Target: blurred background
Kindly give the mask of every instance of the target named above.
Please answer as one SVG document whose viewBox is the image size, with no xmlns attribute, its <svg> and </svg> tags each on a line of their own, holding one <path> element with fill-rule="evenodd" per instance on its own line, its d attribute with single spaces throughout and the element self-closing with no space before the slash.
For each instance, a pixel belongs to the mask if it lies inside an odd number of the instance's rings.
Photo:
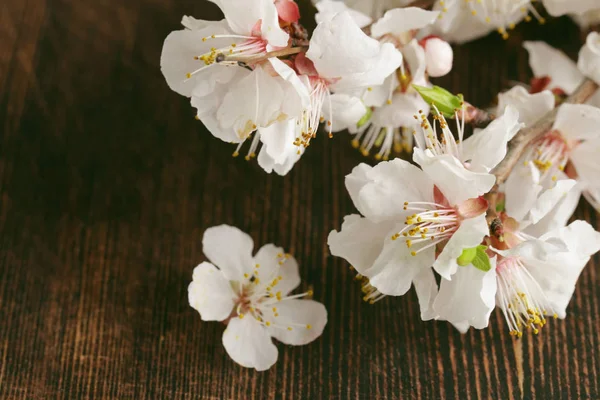
<svg viewBox="0 0 600 400">
<path fill-rule="evenodd" d="M 540 334 L 513 341 L 499 311 L 492 315 L 490 328 L 461 335 L 445 322 L 421 322 L 415 293 L 369 305 L 362 302 L 360 289 L 346 263 L 327 254 L 326 237 L 354 208 L 344 188 L 344 178 L 358 162 L 374 163 L 351 147 L 349 134 L 320 135 L 288 176 L 267 175 L 254 162 L 231 157 L 234 147 L 211 136 L 196 119 L 188 100 L 169 90 L 159 68 L 161 45 L 170 31 L 179 29 L 183 14 L 203 19 L 221 19 L 217 6 L 203 0 L 5 0 L 0 9 L 0 398 L 46 399 L 50 398 L 355 399 L 388 398 L 600 398 L 600 343 L 597 316 L 600 310 L 598 256 L 584 269 L 565 321 L 552 321 Z M 186 299 L 193 268 L 203 260 L 201 240 L 204 229 L 226 222 L 250 233 L 257 245 L 272 242 L 284 247 L 298 259 L 303 287 L 314 287 L 315 298 L 329 309 L 329 322 L 322 337 L 312 344 L 297 348 L 278 344 L 280 359 L 269 372 L 248 371 L 231 361 L 220 344 L 224 325 L 202 322 Z M 506 42 L 497 34 L 455 48 L 454 72 L 434 82 L 464 96 L 478 106 L 491 106 L 498 92 L 509 87 L 511 81 L 528 82 L 531 77 L 522 40 L 545 40 L 575 58 L 584 37 L 567 17 L 548 20 L 547 25 L 521 23 Z M 582 202 L 577 215 L 598 226 L 596 213 Z"/>
</svg>

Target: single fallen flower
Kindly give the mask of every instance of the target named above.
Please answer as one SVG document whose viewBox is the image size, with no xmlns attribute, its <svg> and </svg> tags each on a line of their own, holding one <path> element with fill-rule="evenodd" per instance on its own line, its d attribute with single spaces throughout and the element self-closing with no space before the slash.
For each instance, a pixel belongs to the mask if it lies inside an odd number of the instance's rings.
<svg viewBox="0 0 600 400">
<path fill-rule="evenodd" d="M 265 245 L 252 257 L 253 242 L 250 236 L 234 227 L 221 225 L 206 230 L 203 237 L 203 250 L 210 262 L 203 262 L 194 269 L 193 279 L 188 288 L 189 304 L 200 313 L 202 321 L 221 321 L 227 324 L 222 339 L 225 349 L 231 358 L 240 365 L 260 371 L 269 369 L 278 359 L 278 349 L 272 342 L 272 337 L 288 345 L 303 345 L 311 342 L 320 336 L 327 322 L 327 311 L 321 303 L 303 298 L 312 296 L 312 290 L 299 294 L 290 294 L 300 283 L 297 261 L 274 244 Z"/>
</svg>

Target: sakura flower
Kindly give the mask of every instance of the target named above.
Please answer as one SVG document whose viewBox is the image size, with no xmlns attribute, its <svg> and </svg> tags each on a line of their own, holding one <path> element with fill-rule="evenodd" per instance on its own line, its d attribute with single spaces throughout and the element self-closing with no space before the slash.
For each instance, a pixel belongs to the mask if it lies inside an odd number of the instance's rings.
<svg viewBox="0 0 600 400">
<path fill-rule="evenodd" d="M 496 302 L 504 314 L 511 335 L 521 337 L 525 329 L 530 330 L 536 335 L 547 322 L 546 316 L 565 319 L 567 306 L 573 294 L 578 277 L 592 255 L 600 249 L 600 233 L 596 232 L 586 221 L 575 221 L 568 226 L 547 233 L 539 239 L 530 239 L 506 250 L 494 250 L 499 256 L 496 269 L 497 279 L 497 287 Z"/>
<path fill-rule="evenodd" d="M 438 182 L 417 167 L 401 159 L 393 159 L 372 167 L 361 163 L 346 178 L 346 186 L 355 206 L 362 215 L 346 216 L 340 232 L 332 231 L 329 236 L 328 243 L 332 254 L 346 259 L 359 273 L 369 279 L 363 286 L 366 301 L 373 303 L 388 295 L 399 296 L 405 294 L 414 284 L 421 305 L 422 319 L 433 319 L 432 303 L 437 289 L 433 270 L 450 280 L 458 267 L 456 259 L 464 249 L 478 245 L 489 230 L 484 216 L 488 203 L 482 198 L 469 198 L 465 191 L 458 189 L 451 193 L 437 187 Z M 464 182 L 454 179 L 455 185 L 464 187 Z"/>
<path fill-rule="evenodd" d="M 368 155 L 373 149 L 377 149 L 375 155 L 376 159 L 388 159 L 391 152 L 411 151 L 413 145 L 412 132 L 416 124 L 411 116 L 419 109 L 428 110 L 428 106 L 410 85 L 428 85 L 427 75 L 440 76 L 448 73 L 452 65 L 452 50 L 449 45 L 438 38 L 430 37 L 417 41 L 415 37 L 417 31 L 434 22 L 439 13 L 412 7 L 389 10 L 370 26 L 370 36 L 383 44 L 392 44 L 402 53 L 404 61 L 396 72 L 387 77 L 383 84 L 342 91 L 360 97 L 368 110 L 362 112 L 358 119 L 362 123 L 337 126 L 335 130 L 348 129 L 354 136 L 352 142 L 353 146 L 360 149 L 364 155 Z M 323 1 L 316 4 L 319 10 L 317 20 L 325 20 L 341 10 L 347 10 L 357 23 L 367 24 L 370 18 L 348 8 L 340 2 L 332 1 Z"/>
<path fill-rule="evenodd" d="M 333 115 L 333 105 L 337 103 L 338 109 L 342 109 L 339 104 L 353 105 L 354 99 L 343 92 L 350 92 L 358 88 L 382 84 L 387 77 L 402 64 L 402 55 L 389 43 L 380 43 L 364 34 L 347 12 L 340 12 L 330 19 L 319 23 L 312 36 L 306 54 L 300 53 L 293 58 L 293 69 L 282 63 L 272 63 L 275 71 L 288 81 L 301 93 L 309 93 L 308 102 L 303 103 L 301 115 L 298 120 L 300 132 L 295 142 L 296 146 L 305 148 L 316 135 L 319 123 L 328 117 L 327 126 L 330 136 L 333 131 L 346 128 L 347 121 L 337 127 L 333 126 L 332 120 L 345 121 L 349 119 L 355 123 L 364 115 L 365 108 L 348 108 L 357 112 L 342 118 Z"/>
<path fill-rule="evenodd" d="M 193 270 L 193 280 L 189 286 L 188 291 L 190 305 L 199 312 L 203 321 L 222 321 L 227 324 L 222 339 L 225 349 L 231 358 L 240 365 L 260 371 L 269 369 L 278 359 L 278 348 L 272 343 L 272 337 L 288 345 L 303 345 L 311 342 L 321 335 L 327 320 L 327 313 L 322 303 L 300 298 L 312 295 L 312 291 L 294 295 L 288 294 L 300 284 L 297 262 L 288 254 L 284 254 L 282 249 L 271 244 L 262 247 L 252 256 L 253 242 L 251 237 L 232 226 L 222 225 L 207 229 L 203 238 L 203 249 L 210 262 L 203 262 Z"/>
<path fill-rule="evenodd" d="M 583 105 L 563 104 L 559 109 L 556 119 L 550 131 L 537 140 L 527 151 L 522 158 L 522 167 L 515 169 L 509 178 L 515 181 L 514 185 L 519 186 L 528 181 L 528 171 L 530 165 L 536 168 L 540 175 L 539 181 L 549 183 L 557 181 L 565 173 L 579 182 L 583 190 L 587 191 L 593 205 L 598 203 L 600 191 L 599 164 L 596 156 L 600 145 L 600 132 L 598 128 L 600 121 L 600 109 L 589 105 Z"/>
<path fill-rule="evenodd" d="M 530 326 L 536 332 L 545 322 L 544 314 L 552 316 L 557 308 L 548 305 L 553 303 L 548 299 L 549 291 L 540 289 L 538 281 L 530 276 L 530 271 L 542 262 L 540 258 L 524 262 L 520 256 L 515 256 L 523 249 L 532 246 L 541 246 L 547 254 L 535 253 L 544 259 L 552 257 L 562 260 L 572 257 L 565 254 L 567 246 L 553 239 L 556 233 L 562 230 L 567 221 L 562 213 L 556 210 L 562 199 L 568 196 L 577 182 L 569 179 L 559 180 L 551 189 L 544 189 L 539 180 L 539 174 L 534 167 L 529 176 L 530 182 L 517 184 L 509 179 L 503 187 L 502 199 L 491 207 L 500 212 L 498 217 L 490 223 L 490 237 L 486 239 L 491 266 L 490 270 L 484 271 L 469 265 L 459 268 L 451 281 L 443 279 L 440 283 L 440 291 L 433 304 L 434 312 L 438 319 L 450 321 L 460 332 L 466 332 L 471 326 L 477 329 L 483 329 L 488 325 L 489 317 L 496 304 L 505 312 L 511 334 L 521 336 L 523 327 Z M 543 230 L 540 240 L 531 234 Z M 568 267 L 565 263 L 563 272 L 569 274 Z M 551 227 L 554 233 L 548 233 Z"/>
<path fill-rule="evenodd" d="M 186 29 L 172 32 L 165 40 L 161 57 L 161 69 L 171 89 L 188 97 L 197 83 L 208 78 L 205 72 L 217 66 L 236 66 L 240 62 L 248 61 L 269 51 L 288 46 L 289 35 L 280 28 L 277 10 L 272 0 L 252 0 L 241 3 L 233 0 L 214 0 L 226 17 L 219 22 L 197 20 L 185 16 L 182 23 Z"/>
</svg>

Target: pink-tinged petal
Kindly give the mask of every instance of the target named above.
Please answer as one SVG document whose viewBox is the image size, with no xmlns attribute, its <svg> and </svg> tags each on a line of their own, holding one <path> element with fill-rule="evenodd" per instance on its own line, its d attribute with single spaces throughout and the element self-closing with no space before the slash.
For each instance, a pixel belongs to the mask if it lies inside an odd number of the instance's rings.
<svg viewBox="0 0 600 400">
<path fill-rule="evenodd" d="M 598 9 L 600 6 L 596 0 L 543 0 L 544 7 L 550 15 L 555 16 L 559 16 L 567 14 L 581 15 L 591 10 Z"/>
<path fill-rule="evenodd" d="M 516 86 L 511 89 L 498 95 L 498 105 L 497 109 L 500 111 L 504 110 L 508 106 L 514 107 L 518 113 L 519 121 L 526 125 L 530 125 L 540 119 L 547 113 L 554 109 L 555 103 L 555 96 L 551 91 L 545 90 L 535 94 L 531 94 L 524 88 L 520 86 Z"/>
<path fill-rule="evenodd" d="M 484 213 L 474 218 L 467 219 L 462 221 L 459 227 L 450 238 L 441 252 L 433 264 L 433 267 L 444 279 L 451 280 L 459 267 L 456 260 L 460 257 L 464 249 L 472 248 L 480 244 L 483 240 L 485 236 L 489 234 L 489 229 Z"/>
<path fill-rule="evenodd" d="M 382 44 L 366 35 L 354 22 L 348 12 L 343 12 L 334 16 L 330 21 L 326 21 L 318 25 L 313 34 L 306 57 L 312 60 L 317 71 L 322 78 L 338 80 L 330 87 L 334 90 L 339 90 L 380 84 L 402 64 L 402 55 L 391 43 Z"/>
<path fill-rule="evenodd" d="M 432 268 L 425 268 L 415 276 L 413 282 L 419 303 L 420 308 L 421 318 L 424 321 L 430 320 L 436 318 L 437 314 L 433 307 L 434 302 L 438 293 L 438 286 Z"/>
<path fill-rule="evenodd" d="M 577 140 L 596 139 L 600 137 L 600 131 L 598 127 L 600 126 L 600 109 L 589 105 L 581 104 L 569 104 L 567 103 L 560 106 L 552 129 L 559 131 L 563 137 L 569 140 Z"/>
<path fill-rule="evenodd" d="M 548 89 L 552 89 L 556 88 L 564 90 L 567 94 L 571 94 L 579 85 L 584 79 L 583 75 L 579 70 L 575 62 L 568 57 L 561 51 L 556 49 L 541 41 L 526 41 L 523 45 L 529 53 L 529 63 L 535 77 L 549 76 L 551 79 Z"/>
<path fill-rule="evenodd" d="M 519 122 L 519 114 L 517 110 L 511 106 L 507 106 L 502 115 L 491 123 L 484 129 L 475 133 L 470 137 L 462 142 L 462 152 L 463 160 L 469 162 L 472 170 L 480 172 L 488 172 L 501 162 L 507 154 L 507 144 L 513 137 L 524 125 Z"/>
<path fill-rule="evenodd" d="M 254 257 L 254 263 L 260 267 L 256 268 L 257 275 L 264 283 L 278 279 L 278 283 L 273 286 L 275 291 L 281 291 L 282 295 L 286 295 L 297 287 L 300 283 L 300 279 L 297 261 L 290 255 L 286 256 L 283 248 L 270 244 L 266 244 L 260 248 Z"/>
<path fill-rule="evenodd" d="M 451 205 L 456 205 L 470 198 L 476 198 L 487 193 L 495 185 L 495 176 L 491 174 L 470 171 L 457 159 L 453 156 L 448 154 L 437 155 L 433 155 L 429 149 L 424 151 L 419 148 L 414 148 L 413 159 L 419 165 L 431 180 L 441 191 L 448 200 Z"/>
<path fill-rule="evenodd" d="M 237 363 L 246 368 L 253 368 L 259 371 L 264 371 L 270 368 L 277 361 L 278 355 L 277 347 L 272 342 L 271 337 L 265 327 L 259 323 L 256 319 L 247 316 L 241 319 L 239 318 L 232 318 L 224 332 L 222 338 L 222 342 L 229 356 Z"/>
<path fill-rule="evenodd" d="M 448 321 L 455 325 L 463 334 L 471 326 L 477 329 L 482 329 L 488 326 L 490 315 L 495 306 L 495 297 L 497 288 L 496 279 L 496 256 L 490 259 L 492 267 L 487 273 L 470 265 L 460 267 L 453 276 L 451 281 L 442 279 L 440 285 L 440 290 L 433 307 L 439 319 Z"/>
<path fill-rule="evenodd" d="M 300 17 L 300 13 L 299 8 L 296 2 L 291 0 L 277 0 L 275 3 L 278 15 L 280 19 L 286 22 L 293 23 L 298 21 Z"/>
<path fill-rule="evenodd" d="M 249 1 L 227 0 L 210 0 L 220 7 L 231 30 L 239 35 L 252 36 L 257 27 L 260 26 L 260 36 L 267 41 L 269 45 L 276 47 L 286 47 L 288 43 L 289 35 L 280 28 L 278 14 L 273 0 L 255 0 Z"/>
<path fill-rule="evenodd" d="M 331 231 L 328 237 L 328 243 L 329 249 L 332 255 L 343 258 L 361 274 L 371 267 L 381 252 L 386 238 L 394 226 L 394 224 L 386 221 L 379 223 L 375 223 L 358 215 L 354 214 L 346 216 L 339 232 L 335 231 Z"/>
<path fill-rule="evenodd" d="M 290 299 L 275 303 L 278 316 L 272 318 L 267 314 L 266 318 L 271 322 L 270 326 L 267 328 L 271 336 L 284 343 L 290 345 L 305 345 L 317 339 L 322 333 L 327 321 L 327 312 L 323 304 L 313 300 Z"/>
<path fill-rule="evenodd" d="M 600 84 L 600 34 L 597 32 L 591 32 L 586 39 L 586 43 L 579 52 L 578 67 L 582 72 L 582 73 L 591 79 Z"/>
<path fill-rule="evenodd" d="M 404 8 L 395 8 L 386 12 L 383 17 L 376 22 L 371 27 L 371 33 L 373 37 L 380 37 L 387 34 L 391 34 L 397 36 L 409 31 L 423 28 L 433 23 L 438 17 L 440 13 L 437 11 L 429 11 L 414 7 L 408 7 Z"/>
<path fill-rule="evenodd" d="M 486 212 L 488 208 L 488 201 L 483 197 L 481 196 L 477 198 L 469 199 L 461 203 L 457 207 L 457 211 L 461 217 L 467 219 L 476 217 Z"/>
<path fill-rule="evenodd" d="M 207 262 L 203 262 L 194 269 L 193 274 L 193 280 L 188 287 L 188 299 L 191 307 L 199 311 L 202 321 L 223 321 L 230 315 L 233 309 L 235 296 L 229 281 L 219 269 Z"/>
<path fill-rule="evenodd" d="M 202 243 L 204 253 L 209 260 L 220 269 L 228 280 L 235 281 L 242 281 L 244 273 L 251 272 L 254 266 L 252 255 L 253 241 L 251 237 L 237 228 L 226 225 L 222 225 L 209 228 L 204 232 Z"/>
</svg>

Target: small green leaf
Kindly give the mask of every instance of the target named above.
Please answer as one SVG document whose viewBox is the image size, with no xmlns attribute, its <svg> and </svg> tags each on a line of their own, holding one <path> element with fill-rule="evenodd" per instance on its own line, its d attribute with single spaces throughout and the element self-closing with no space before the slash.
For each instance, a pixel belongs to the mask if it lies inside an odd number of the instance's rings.
<svg viewBox="0 0 600 400">
<path fill-rule="evenodd" d="M 366 107 L 366 112 L 363 116 L 358 122 L 357 124 L 357 128 L 359 128 L 366 124 L 371 118 L 373 113 L 371 107 Z"/>
<path fill-rule="evenodd" d="M 505 211 L 505 201 L 503 200 L 497 203 L 495 208 L 497 213 Z"/>
<path fill-rule="evenodd" d="M 476 254 L 474 258 L 473 258 L 471 262 L 474 267 L 482 271 L 486 272 L 491 269 L 491 265 L 489 257 L 485 250 L 487 249 L 487 246 L 480 245 L 476 247 Z"/>
<path fill-rule="evenodd" d="M 477 247 L 472 248 L 464 249 L 463 250 L 462 255 L 457 258 L 457 264 L 460 266 L 468 266 L 476 256 Z"/>
<path fill-rule="evenodd" d="M 462 95 L 454 95 L 443 88 L 435 85 L 431 88 L 412 84 L 413 87 L 428 104 L 434 104 L 442 115 L 448 118 L 453 118 L 456 110 L 461 108 L 463 103 L 463 99 Z"/>
</svg>

